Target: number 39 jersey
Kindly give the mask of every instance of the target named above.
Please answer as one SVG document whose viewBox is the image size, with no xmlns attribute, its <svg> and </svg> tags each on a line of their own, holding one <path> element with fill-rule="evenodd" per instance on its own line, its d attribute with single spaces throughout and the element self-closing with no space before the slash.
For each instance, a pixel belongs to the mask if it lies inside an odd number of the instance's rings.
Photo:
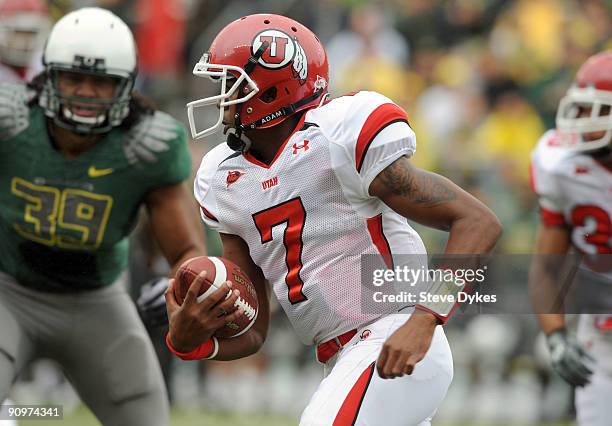
<svg viewBox="0 0 612 426">
<path fill-rule="evenodd" d="M 233 152 L 224 144 L 217 146 L 203 158 L 195 183 L 195 195 L 201 207 L 204 223 L 220 232 L 239 236 L 247 243 L 253 260 L 261 269 L 301 339 L 307 344 L 323 342 L 341 333 L 372 321 L 381 316 L 362 309 L 360 260 L 362 254 L 381 254 L 389 267 L 394 254 L 426 253 L 420 238 L 403 217 L 394 212 L 378 199 L 369 195 L 369 185 L 382 170 L 401 156 L 412 156 L 416 148 L 415 136 L 408 124 L 405 112 L 386 97 L 373 92 L 360 92 L 351 96 L 343 96 L 306 112 L 294 131 L 282 145 L 271 164 L 263 164 L 247 153 L 241 155 Z"/>
<path fill-rule="evenodd" d="M 178 183 L 188 178 L 191 170 L 191 162 L 184 128 L 168 115 L 158 112 L 152 115 L 145 115 L 129 129 L 115 128 L 89 150 L 72 159 L 67 158 L 54 148 L 48 133 L 45 112 L 37 105 L 30 105 L 34 94 L 24 85 L 0 85 L 0 270 L 12 276 L 22 285 L 47 291 L 75 291 L 112 284 L 128 264 L 128 235 L 135 223 L 139 208 L 148 193 L 158 187 Z"/>
</svg>

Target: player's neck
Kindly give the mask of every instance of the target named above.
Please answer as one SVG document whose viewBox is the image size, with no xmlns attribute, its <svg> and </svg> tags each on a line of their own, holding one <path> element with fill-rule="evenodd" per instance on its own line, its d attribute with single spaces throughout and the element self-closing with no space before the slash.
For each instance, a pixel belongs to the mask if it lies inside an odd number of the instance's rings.
<svg viewBox="0 0 612 426">
<path fill-rule="evenodd" d="M 103 135 L 79 135 L 69 130 L 51 123 L 48 126 L 50 137 L 55 148 L 68 158 L 74 158 L 82 154 L 92 148 L 98 142 L 102 139 Z"/>
<path fill-rule="evenodd" d="M 245 132 L 252 143 L 249 153 L 257 159 L 265 164 L 270 164 L 283 144 L 290 136 L 294 131 L 303 114 L 304 113 L 297 113 L 288 118 L 280 124 L 271 128 L 258 130 L 250 132 Z"/>
</svg>

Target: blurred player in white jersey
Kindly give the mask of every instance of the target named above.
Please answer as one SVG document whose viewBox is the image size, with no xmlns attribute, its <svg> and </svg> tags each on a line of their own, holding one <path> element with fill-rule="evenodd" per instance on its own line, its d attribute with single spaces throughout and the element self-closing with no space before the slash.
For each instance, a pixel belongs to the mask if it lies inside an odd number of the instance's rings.
<svg viewBox="0 0 612 426">
<path fill-rule="evenodd" d="M 576 405 L 579 424 L 583 426 L 602 426 L 610 424 L 612 417 L 610 398 L 612 394 L 612 301 L 606 299 L 612 280 L 610 256 L 612 252 L 612 112 L 612 50 L 590 57 L 578 71 L 574 83 L 560 103 L 557 116 L 557 129 L 547 131 L 532 154 L 532 175 L 534 189 L 539 197 L 541 220 L 535 252 L 544 255 L 564 255 L 573 247 L 586 256 L 578 271 L 578 286 L 582 288 L 582 293 L 595 292 L 594 288 L 603 289 L 597 294 L 585 294 L 583 298 L 597 300 L 600 306 L 587 306 L 587 311 L 598 315 L 579 315 L 577 340 L 567 331 L 563 312 L 548 314 L 540 310 L 538 317 L 548 342 L 554 369 L 571 385 L 579 387 L 576 392 Z M 532 293 L 543 300 L 558 297 L 558 284 L 550 270 L 535 262 L 531 281 Z M 598 255 L 597 264 L 588 262 L 588 255 Z"/>
<path fill-rule="evenodd" d="M 41 58 L 45 40 L 51 27 L 51 22 L 49 18 L 46 1 L 42 0 L 0 0 L 0 83 L 17 83 L 23 81 L 29 81 L 34 76 L 43 70 Z"/>
<path fill-rule="evenodd" d="M 327 100 L 328 68 L 326 53 L 318 38 L 302 24 L 282 16 L 262 14 L 243 17 L 222 29 L 194 69 L 194 75 L 210 77 L 221 85 L 222 94 L 190 103 L 187 109 L 194 138 L 205 136 L 224 126 L 229 139 L 204 156 L 194 186 L 204 222 L 221 233 L 224 256 L 244 269 L 258 288 L 260 311 L 255 325 L 239 338 L 213 340 L 213 319 L 222 312 L 211 303 L 185 303 L 179 308 L 171 291 L 167 293 L 170 327 L 168 346 L 184 359 L 213 357 L 220 360 L 238 359 L 257 352 L 266 338 L 269 320 L 266 280 L 304 344 L 316 345 L 317 359 L 324 364 L 326 375 L 302 415 L 300 425 L 428 425 L 447 390 L 453 375 L 452 358 L 441 324 L 447 319 L 454 304 L 405 306 L 400 312 L 391 304 L 384 313 L 369 312 L 361 306 L 360 254 L 380 254 L 390 268 L 401 254 L 425 254 L 427 249 L 405 218 L 450 232 L 446 254 L 477 254 L 490 252 L 502 230 L 496 217 L 488 208 L 445 178 L 416 168 L 409 160 L 416 150 L 416 139 L 403 110 L 388 98 L 373 92 L 362 92 Z M 216 124 L 200 131 L 194 110 L 215 103 L 219 109 Z M 227 293 L 227 282 L 218 294 Z"/>
</svg>

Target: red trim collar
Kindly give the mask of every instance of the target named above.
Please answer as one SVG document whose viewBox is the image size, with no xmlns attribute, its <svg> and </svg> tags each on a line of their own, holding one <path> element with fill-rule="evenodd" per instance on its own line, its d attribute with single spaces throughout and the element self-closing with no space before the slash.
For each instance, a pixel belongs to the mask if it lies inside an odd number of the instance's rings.
<svg viewBox="0 0 612 426">
<path fill-rule="evenodd" d="M 246 160 L 258 166 L 268 169 L 272 166 L 279 157 L 284 150 L 286 146 L 289 141 L 293 136 L 302 127 L 306 117 L 307 109 L 303 114 L 296 126 L 283 143 L 279 148 L 277 152 L 272 160 L 270 164 L 266 164 L 257 159 L 248 152 L 244 153 L 243 156 Z"/>
</svg>

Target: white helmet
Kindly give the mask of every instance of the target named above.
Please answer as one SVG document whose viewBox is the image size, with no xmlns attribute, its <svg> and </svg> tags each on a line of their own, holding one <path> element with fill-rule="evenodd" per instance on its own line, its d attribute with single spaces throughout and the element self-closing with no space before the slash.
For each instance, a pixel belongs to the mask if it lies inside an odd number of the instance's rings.
<svg viewBox="0 0 612 426">
<path fill-rule="evenodd" d="M 120 125 L 129 112 L 129 103 L 136 73 L 136 49 L 133 36 L 127 25 L 118 17 L 111 12 L 100 8 L 83 8 L 66 15 L 57 22 L 51 31 L 44 50 L 43 61 L 45 67 L 46 81 L 38 103 L 44 108 L 47 116 L 54 118 L 55 123 L 78 133 L 103 133 L 109 131 L 112 127 Z M 62 71 L 76 72 L 114 77 L 119 81 L 114 98 L 110 100 L 104 100 L 62 95 L 58 89 L 57 74 Z M 76 100 L 80 105 L 90 104 L 92 108 L 99 110 L 101 106 L 105 110 L 100 116 L 84 117 L 73 113 L 69 105 Z"/>
<path fill-rule="evenodd" d="M 573 86 L 568 90 L 566 95 L 560 102 L 556 118 L 556 124 L 561 136 L 561 146 L 577 151 L 597 151 L 603 148 L 610 148 L 612 141 L 612 50 L 599 53 L 590 57 L 578 70 Z M 592 139 L 597 134 L 602 135 L 596 139 Z"/>
</svg>

